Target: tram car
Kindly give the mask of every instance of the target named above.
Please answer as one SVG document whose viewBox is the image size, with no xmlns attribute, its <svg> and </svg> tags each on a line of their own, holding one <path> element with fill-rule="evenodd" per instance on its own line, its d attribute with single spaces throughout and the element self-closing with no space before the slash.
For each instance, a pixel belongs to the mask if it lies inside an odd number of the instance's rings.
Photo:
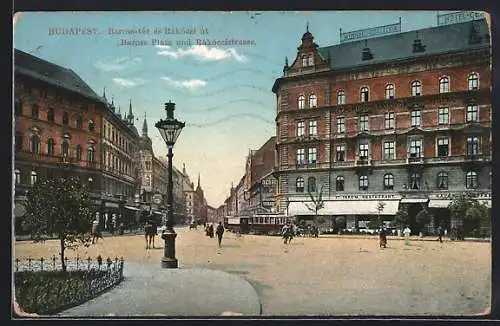
<svg viewBox="0 0 500 326">
<path fill-rule="evenodd" d="M 281 234 L 281 230 L 283 226 L 287 223 L 288 219 L 287 215 L 273 214 L 258 214 L 250 216 L 230 217 L 225 218 L 225 228 L 233 232 L 248 233 L 256 234 L 261 235 L 276 235 Z"/>
</svg>

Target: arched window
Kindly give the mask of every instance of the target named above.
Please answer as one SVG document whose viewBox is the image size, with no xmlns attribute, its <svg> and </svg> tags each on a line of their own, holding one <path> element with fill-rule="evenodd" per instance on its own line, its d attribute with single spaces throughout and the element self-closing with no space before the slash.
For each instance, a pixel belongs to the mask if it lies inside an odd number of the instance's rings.
<svg viewBox="0 0 500 326">
<path fill-rule="evenodd" d="M 369 91 L 367 87 L 362 87 L 360 91 L 360 101 L 363 102 L 368 102 L 369 100 Z"/>
<path fill-rule="evenodd" d="M 342 176 L 337 176 L 336 179 L 336 191 L 344 191 L 344 177 Z"/>
<path fill-rule="evenodd" d="M 81 160 L 82 158 L 82 149 L 81 145 L 76 145 L 76 158 L 77 160 Z"/>
<path fill-rule="evenodd" d="M 410 189 L 420 189 L 421 179 L 421 175 L 418 173 L 412 173 L 410 176 Z"/>
<path fill-rule="evenodd" d="M 87 151 L 87 161 L 90 162 L 94 162 L 94 147 L 93 145 L 89 145 Z"/>
<path fill-rule="evenodd" d="M 366 175 L 360 175 L 359 178 L 359 190 L 368 190 L 368 176 Z"/>
<path fill-rule="evenodd" d="M 395 97 L 395 88 L 393 84 L 387 84 L 385 88 L 385 95 L 386 99 L 394 99 Z"/>
<path fill-rule="evenodd" d="M 345 92 L 343 90 L 339 90 L 337 93 L 337 103 L 338 105 L 342 105 L 345 104 L 345 100 L 346 100 L 345 96 Z"/>
<path fill-rule="evenodd" d="M 478 187 L 478 176 L 477 172 L 473 171 L 470 171 L 466 173 L 466 188 L 469 189 L 474 189 Z"/>
<path fill-rule="evenodd" d="M 438 173 L 437 180 L 437 188 L 440 189 L 448 189 L 448 173 L 443 171 L 442 171 Z"/>
<path fill-rule="evenodd" d="M 38 135 L 32 135 L 30 139 L 31 145 L 31 152 L 35 153 L 39 153 L 40 147 L 40 139 Z"/>
<path fill-rule="evenodd" d="M 305 108 L 305 97 L 302 95 L 300 95 L 298 99 L 298 108 L 301 109 Z"/>
<path fill-rule="evenodd" d="M 62 156 L 66 156 L 65 157 L 69 156 L 69 143 L 67 139 L 63 139 L 62 143 L 61 144 L 61 152 Z"/>
<path fill-rule="evenodd" d="M 37 173 L 34 171 L 32 171 L 30 177 L 30 184 L 33 185 L 37 182 Z"/>
<path fill-rule="evenodd" d="M 56 154 L 55 153 L 55 143 L 54 139 L 49 139 L 47 142 L 47 154 L 52 155 Z"/>
<path fill-rule="evenodd" d="M 312 94 L 309 97 L 309 107 L 313 108 L 316 107 L 317 107 L 317 99 L 316 95 Z"/>
<path fill-rule="evenodd" d="M 309 177 L 308 180 L 308 192 L 316 192 L 316 178 L 314 177 Z"/>
<path fill-rule="evenodd" d="M 302 56 L 302 65 L 303 67 L 307 67 L 308 63 L 307 56 L 303 55 L 305 56 Z"/>
<path fill-rule="evenodd" d="M 20 170 L 16 169 L 14 174 L 15 180 L 15 184 L 17 185 L 21 183 L 21 174 Z"/>
<path fill-rule="evenodd" d="M 387 190 L 392 190 L 394 187 L 394 178 L 393 174 L 389 173 L 388 173 L 384 175 L 384 189 Z"/>
<path fill-rule="evenodd" d="M 411 83 L 411 92 L 412 96 L 420 96 L 422 93 L 422 86 L 420 81 L 416 80 Z"/>
<path fill-rule="evenodd" d="M 95 127 L 94 123 L 91 119 L 90 121 L 89 119 L 88 126 L 89 131 L 93 132 Z"/>
<path fill-rule="evenodd" d="M 447 77 L 441 77 L 439 80 L 439 92 L 441 93 L 445 93 L 449 92 L 449 78 Z"/>
<path fill-rule="evenodd" d="M 479 77 L 477 73 L 470 73 L 468 77 L 468 90 L 477 90 L 479 87 Z"/>
<path fill-rule="evenodd" d="M 303 177 L 298 177 L 296 180 L 296 192 L 304 192 L 304 181 Z"/>
</svg>

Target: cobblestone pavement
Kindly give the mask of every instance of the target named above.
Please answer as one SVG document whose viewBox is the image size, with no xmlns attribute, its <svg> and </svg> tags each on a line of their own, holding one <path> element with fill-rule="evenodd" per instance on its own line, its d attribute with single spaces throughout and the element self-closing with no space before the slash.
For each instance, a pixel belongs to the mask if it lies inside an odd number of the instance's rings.
<svg viewBox="0 0 500 326">
<path fill-rule="evenodd" d="M 207 238 L 201 229 L 194 230 L 179 227 L 176 248 L 180 268 L 203 268 L 216 269 L 245 277 L 255 288 L 262 303 L 263 315 L 470 315 L 483 312 L 489 305 L 491 294 L 491 243 L 463 242 L 412 241 L 407 245 L 404 241 L 388 240 L 388 248 L 379 249 L 377 236 L 365 238 L 324 237 L 316 238 L 295 238 L 290 245 L 284 245 L 279 237 L 271 237 L 247 235 L 237 237 L 229 232 L 225 232 L 222 249 L 218 249 L 215 239 Z M 163 253 L 163 243 L 158 236 L 157 243 L 161 248 L 145 250 L 144 236 L 137 236 L 106 238 L 90 248 L 82 248 L 75 252 L 68 251 L 68 255 L 93 256 L 124 256 L 126 272 L 128 262 L 159 264 Z M 56 240 L 36 244 L 24 241 L 15 243 L 15 257 L 48 257 L 59 252 Z"/>
</svg>

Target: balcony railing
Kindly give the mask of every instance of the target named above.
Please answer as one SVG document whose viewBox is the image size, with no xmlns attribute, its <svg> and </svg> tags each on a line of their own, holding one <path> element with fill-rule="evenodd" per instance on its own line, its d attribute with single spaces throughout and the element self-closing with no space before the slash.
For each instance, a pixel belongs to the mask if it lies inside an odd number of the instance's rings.
<svg viewBox="0 0 500 326">
<path fill-rule="evenodd" d="M 53 155 L 42 153 L 38 153 L 26 151 L 19 151 L 15 153 L 15 159 L 18 160 L 35 161 L 39 162 L 52 163 L 75 163 L 76 159 L 73 157 L 61 156 Z"/>
<path fill-rule="evenodd" d="M 326 162 L 327 163 L 310 162 L 312 163 L 306 162 L 302 163 L 297 163 L 295 166 L 296 169 L 315 169 L 328 168 L 330 167 L 330 163 Z"/>
<path fill-rule="evenodd" d="M 410 154 L 410 155 L 407 159 L 407 163 L 410 164 L 420 164 L 424 163 L 424 157 L 420 155 L 416 154 Z"/>
<path fill-rule="evenodd" d="M 357 166 L 361 166 L 370 165 L 371 163 L 371 159 L 367 156 L 359 156 L 356 160 L 356 164 Z"/>
</svg>

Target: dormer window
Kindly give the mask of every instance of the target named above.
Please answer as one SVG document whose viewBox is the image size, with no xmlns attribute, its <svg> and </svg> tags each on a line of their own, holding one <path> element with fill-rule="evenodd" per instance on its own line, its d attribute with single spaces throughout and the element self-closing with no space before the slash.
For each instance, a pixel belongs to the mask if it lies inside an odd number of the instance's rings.
<svg viewBox="0 0 500 326">
<path fill-rule="evenodd" d="M 302 57 L 302 65 L 303 67 L 307 67 L 308 63 L 308 59 L 305 55 L 303 56 Z"/>
<path fill-rule="evenodd" d="M 317 107 L 317 99 L 316 95 L 312 94 L 309 97 L 309 107 L 312 108 Z"/>
<path fill-rule="evenodd" d="M 313 66 L 314 64 L 314 58 L 312 54 L 311 53 L 308 57 L 308 66 Z"/>
</svg>

